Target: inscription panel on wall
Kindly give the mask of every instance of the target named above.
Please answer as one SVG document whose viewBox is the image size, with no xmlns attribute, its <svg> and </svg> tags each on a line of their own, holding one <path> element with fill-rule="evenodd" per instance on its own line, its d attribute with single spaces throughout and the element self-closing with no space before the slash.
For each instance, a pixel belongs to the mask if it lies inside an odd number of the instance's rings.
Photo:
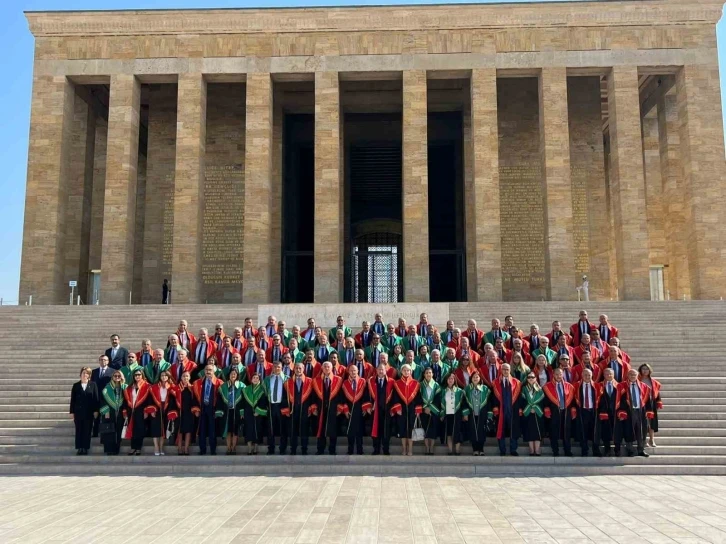
<svg viewBox="0 0 726 544">
<path fill-rule="evenodd" d="M 582 164 L 572 164 L 571 169 L 573 228 L 573 243 L 575 255 L 575 267 L 577 275 L 589 274 L 590 262 L 590 258 L 588 200 L 587 188 L 588 170 L 587 166 Z"/>
<path fill-rule="evenodd" d="M 502 276 L 504 293 L 508 291 L 518 299 L 527 293 L 539 295 L 545 284 L 544 219 L 543 197 L 541 182 L 541 165 L 535 162 L 515 165 L 500 165 L 500 216 L 502 247 Z"/>
<path fill-rule="evenodd" d="M 241 286 L 242 276 L 244 209 L 244 169 L 240 163 L 230 165 L 207 165 L 205 170 L 203 230 L 202 265 L 202 277 L 204 285 L 223 286 Z"/>
</svg>

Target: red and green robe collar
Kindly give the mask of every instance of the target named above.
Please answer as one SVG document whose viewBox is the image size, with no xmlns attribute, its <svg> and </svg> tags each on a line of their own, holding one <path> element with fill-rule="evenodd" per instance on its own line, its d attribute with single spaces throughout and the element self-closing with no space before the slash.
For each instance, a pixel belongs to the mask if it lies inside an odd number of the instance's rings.
<svg viewBox="0 0 726 544">
<path fill-rule="evenodd" d="M 111 409 L 118 414 L 120 412 L 124 402 L 124 391 L 127 387 L 126 383 L 119 386 L 119 396 L 116 395 L 116 389 L 112 383 L 108 383 L 102 392 L 102 395 L 106 404 L 100 408 L 100 413 L 104 415 L 108 414 Z"/>
</svg>

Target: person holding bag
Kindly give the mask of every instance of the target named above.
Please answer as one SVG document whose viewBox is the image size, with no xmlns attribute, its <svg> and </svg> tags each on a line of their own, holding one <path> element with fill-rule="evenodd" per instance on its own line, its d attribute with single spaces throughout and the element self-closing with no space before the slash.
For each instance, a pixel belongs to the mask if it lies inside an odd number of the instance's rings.
<svg viewBox="0 0 726 544">
<path fill-rule="evenodd" d="M 250 385 L 242 389 L 243 401 L 243 405 L 240 412 L 244 421 L 244 438 L 248 445 L 248 455 L 256 455 L 258 452 L 257 447 L 263 443 L 263 439 L 267 434 L 268 401 L 259 374 L 255 373 L 250 378 L 251 382 Z"/>
<path fill-rule="evenodd" d="M 486 441 L 490 411 L 489 411 L 491 391 L 482 381 L 481 376 L 478 371 L 471 375 L 471 382 L 464 390 L 464 397 L 467 405 L 463 410 L 462 415 L 462 419 L 468 426 L 468 437 L 472 444 L 473 452 L 473 456 L 484 456 L 483 448 Z"/>
<path fill-rule="evenodd" d="M 99 411 L 101 415 L 101 422 L 99 426 L 100 440 L 104 447 L 104 453 L 107 455 L 119 455 L 121 444 L 121 434 L 123 429 L 124 419 L 122 412 L 124 401 L 124 392 L 127 387 L 124 381 L 123 373 L 119 370 L 114 370 L 110 381 L 103 390 L 101 396 L 101 407 Z"/>
<path fill-rule="evenodd" d="M 70 403 L 70 413 L 75 425 L 75 447 L 77 451 L 77 455 L 87 455 L 90 448 L 92 429 L 94 420 L 98 416 L 99 404 L 99 399 L 98 390 L 96 384 L 91 381 L 91 369 L 87 367 L 82 367 L 80 373 L 80 381 L 76 382 L 72 387 Z"/>
<path fill-rule="evenodd" d="M 225 439 L 227 448 L 226 455 L 236 455 L 236 449 L 241 421 L 241 411 L 242 391 L 245 386 L 239 379 L 239 373 L 236 366 L 231 366 L 228 378 L 219 388 L 218 392 L 221 401 L 218 405 L 222 416 L 221 423 L 222 435 Z"/>
<path fill-rule="evenodd" d="M 412 367 L 406 363 L 401 366 L 401 378 L 395 381 L 393 386 L 394 392 L 394 398 L 391 413 L 396 416 L 397 420 L 398 434 L 402 441 L 402 454 L 411 456 L 413 451 L 412 433 L 416 425 L 416 417 L 423 412 L 420 388 L 420 383 L 412 377 Z"/>
<path fill-rule="evenodd" d="M 537 377 L 534 372 L 530 372 L 526 377 L 525 384 L 522 389 L 519 401 L 520 427 L 523 439 L 529 444 L 529 456 L 541 456 L 541 444 L 544 434 L 544 415 L 543 406 L 545 398 L 544 392 L 538 382 Z"/>
<path fill-rule="evenodd" d="M 196 428 L 198 423 L 192 409 L 194 406 L 194 394 L 193 387 L 191 383 L 191 372 L 184 370 L 181 376 L 181 379 L 174 391 L 179 412 L 179 422 L 175 441 L 178 448 L 178 455 L 184 456 L 188 456 L 192 435 L 196 433 Z"/>
</svg>

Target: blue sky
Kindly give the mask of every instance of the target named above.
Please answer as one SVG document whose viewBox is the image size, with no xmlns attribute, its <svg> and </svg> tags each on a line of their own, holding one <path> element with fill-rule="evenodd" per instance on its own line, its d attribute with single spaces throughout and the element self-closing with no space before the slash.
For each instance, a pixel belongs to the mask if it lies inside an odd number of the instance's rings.
<svg viewBox="0 0 726 544">
<path fill-rule="evenodd" d="M 56 0 L 26 1 L 6 0 L 0 3 L 0 27 L 3 49 L 0 65 L 5 76 L 0 103 L 0 165 L 3 171 L 0 182 L 0 297 L 6 301 L 17 302 L 24 205 L 33 55 L 33 38 L 28 30 L 23 10 L 65 10 L 104 9 L 226 7 L 266 7 L 312 5 L 334 5 L 447 3 L 443 0 L 429 2 L 422 0 L 415 1 L 357 0 L 352 2 L 315 0 L 301 2 L 289 1 L 236 0 L 232 1 L 218 0 L 105 0 Z M 726 84 L 723 49 L 726 38 L 726 26 L 723 21 L 718 26 L 722 89 L 722 97 Z"/>
</svg>

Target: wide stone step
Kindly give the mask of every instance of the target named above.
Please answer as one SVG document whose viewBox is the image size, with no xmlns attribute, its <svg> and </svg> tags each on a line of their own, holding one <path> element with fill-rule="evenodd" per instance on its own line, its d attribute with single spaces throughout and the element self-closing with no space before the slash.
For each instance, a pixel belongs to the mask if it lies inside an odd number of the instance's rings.
<svg viewBox="0 0 726 544">
<path fill-rule="evenodd" d="M 64 403 L 46 404 L 26 404 L 24 405 L 20 404 L 6 405 L 0 404 L 0 414 L 11 413 L 15 414 L 24 413 L 34 413 L 38 412 L 49 413 L 61 413 L 65 410 L 66 415 L 68 412 L 70 407 L 69 403 L 65 402 Z"/>
<path fill-rule="evenodd" d="M 722 397 L 718 398 L 706 398 L 701 397 L 699 398 L 685 397 L 667 398 L 663 402 L 671 406 L 694 405 L 702 406 L 706 405 L 721 406 L 726 410 L 726 394 Z"/>
<path fill-rule="evenodd" d="M 720 427 L 701 427 L 699 428 L 692 425 L 686 426 L 677 426 L 677 422 L 667 422 L 667 424 L 661 423 L 657 437 L 726 437 L 726 426 Z"/>
</svg>

